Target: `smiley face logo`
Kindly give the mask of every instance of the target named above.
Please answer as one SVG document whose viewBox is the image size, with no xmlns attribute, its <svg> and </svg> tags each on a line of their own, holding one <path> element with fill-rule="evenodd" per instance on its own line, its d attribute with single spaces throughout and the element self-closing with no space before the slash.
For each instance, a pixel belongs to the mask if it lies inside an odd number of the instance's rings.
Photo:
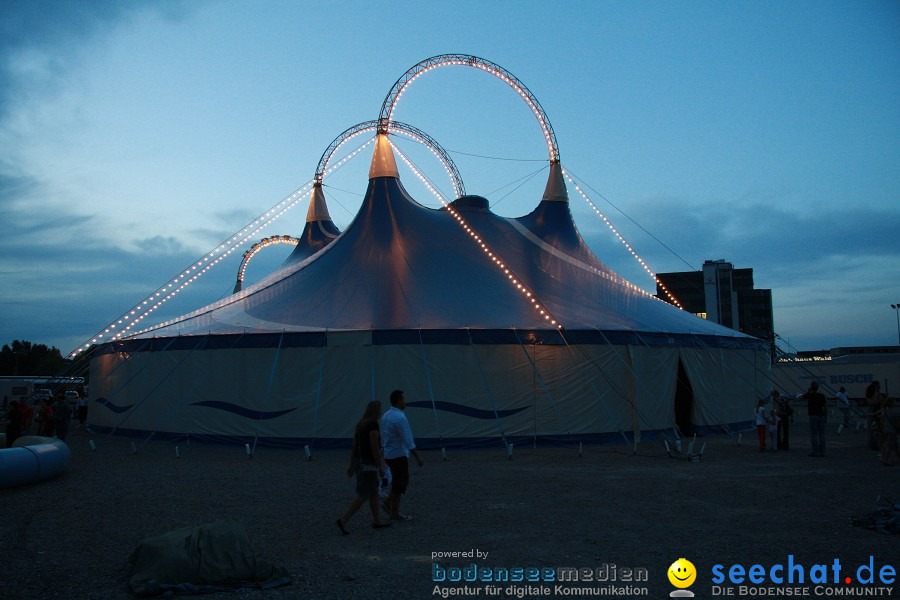
<svg viewBox="0 0 900 600">
<path fill-rule="evenodd" d="M 693 564 L 684 558 L 680 558 L 669 567 L 667 574 L 670 583 L 677 588 L 688 588 L 694 583 L 697 573 Z"/>
</svg>

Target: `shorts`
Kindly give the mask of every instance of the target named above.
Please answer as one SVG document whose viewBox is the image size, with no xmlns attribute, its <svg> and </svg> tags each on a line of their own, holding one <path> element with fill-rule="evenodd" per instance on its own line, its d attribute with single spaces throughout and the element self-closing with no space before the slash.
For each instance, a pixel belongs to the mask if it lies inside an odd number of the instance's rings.
<svg viewBox="0 0 900 600">
<path fill-rule="evenodd" d="M 356 473 L 356 488 L 357 494 L 361 497 L 369 498 L 378 494 L 378 490 L 379 480 L 377 471 L 365 471 L 361 470 Z"/>
<path fill-rule="evenodd" d="M 398 458 L 386 459 L 386 462 L 390 468 L 392 477 L 391 488 L 392 493 L 400 494 L 404 494 L 407 489 L 409 481 L 409 464 L 408 457 L 403 456 Z"/>
</svg>

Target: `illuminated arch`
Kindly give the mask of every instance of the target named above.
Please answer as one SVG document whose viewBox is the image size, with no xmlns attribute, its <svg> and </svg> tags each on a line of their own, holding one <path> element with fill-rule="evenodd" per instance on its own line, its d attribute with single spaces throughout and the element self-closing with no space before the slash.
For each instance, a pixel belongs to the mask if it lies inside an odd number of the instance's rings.
<svg viewBox="0 0 900 600">
<path fill-rule="evenodd" d="M 465 196 L 465 188 L 459 172 L 454 162 L 440 144 L 429 135 L 415 127 L 398 121 L 392 121 L 386 133 L 397 133 L 405 135 L 426 146 L 441 161 L 451 180 L 457 198 Z M 324 152 L 316 168 L 315 181 L 320 184 L 328 171 L 328 165 L 333 156 L 342 145 L 358 135 L 371 131 L 381 131 L 378 119 L 357 124 L 347 129 L 334 140 Z"/>
<path fill-rule="evenodd" d="M 241 291 L 244 279 L 246 268 L 250 260 L 254 256 L 265 247 L 276 244 L 287 244 L 292 246 L 296 246 L 300 243 L 300 239 L 286 235 L 277 235 L 261 239 L 260 242 L 253 244 L 250 249 L 245 252 L 237 273 L 237 278 L 233 293 Z"/>
<path fill-rule="evenodd" d="M 417 78 L 428 71 L 444 66 L 466 66 L 479 69 L 496 77 L 511 87 L 527 104 L 538 121 L 548 147 L 550 164 L 559 164 L 560 156 L 555 134 L 547 116 L 537 99 L 523 83 L 505 69 L 490 61 L 472 55 L 454 54 L 442 54 L 422 61 L 411 68 L 398 79 L 385 99 L 379 117 L 380 122 L 390 127 L 394 124 L 392 120 L 396 104 L 407 87 Z"/>
</svg>

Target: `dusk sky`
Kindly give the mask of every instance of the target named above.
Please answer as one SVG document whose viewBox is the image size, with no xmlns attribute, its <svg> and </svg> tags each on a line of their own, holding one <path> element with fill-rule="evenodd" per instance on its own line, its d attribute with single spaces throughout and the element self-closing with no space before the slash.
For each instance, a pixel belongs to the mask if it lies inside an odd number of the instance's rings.
<svg viewBox="0 0 900 600">
<path fill-rule="evenodd" d="M 71 351 L 203 255 L 310 180 L 323 151 L 345 128 L 377 117 L 384 97 L 403 72 L 425 58 L 444 53 L 472 54 L 499 64 L 524 82 L 544 107 L 557 136 L 563 167 L 582 181 L 589 196 L 655 272 L 696 270 L 709 259 L 725 259 L 739 268 L 753 268 L 757 288 L 772 288 L 776 332 L 798 350 L 899 343 L 894 305 L 900 297 L 900 2 L 235 2 L 49 2 L 13 0 L 0 3 L 0 344 L 21 338 Z M 547 150 L 537 123 L 525 103 L 501 81 L 474 69 L 450 66 L 424 75 L 403 95 L 394 117 L 429 133 L 452 155 L 471 194 L 484 195 L 503 216 L 525 215 L 539 202 L 546 181 Z M 655 293 L 654 283 L 570 184 L 570 200 L 577 227 L 599 258 L 634 284 Z M 331 216 L 341 229 L 351 223 L 366 187 L 371 146 L 324 183 Z M 159 319 L 190 311 L 229 294 L 243 249 L 168 304 Z M 415 143 L 397 142 L 448 196 L 452 190 L 439 162 Z M 257 236 L 300 234 L 307 213 L 305 200 Z M 259 280 L 283 260 L 291 249 L 281 246 L 260 253 L 248 269 L 248 281 Z M 428 206 L 440 205 L 402 164 L 400 177 L 415 198 Z"/>
</svg>

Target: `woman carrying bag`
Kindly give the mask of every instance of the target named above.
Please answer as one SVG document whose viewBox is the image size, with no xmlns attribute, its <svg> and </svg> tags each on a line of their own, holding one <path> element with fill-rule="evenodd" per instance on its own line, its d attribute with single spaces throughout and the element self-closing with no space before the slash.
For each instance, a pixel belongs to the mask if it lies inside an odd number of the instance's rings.
<svg viewBox="0 0 900 600">
<path fill-rule="evenodd" d="M 381 402 L 371 401 L 356 426 L 351 453 L 350 465 L 347 470 L 348 477 L 356 476 L 356 486 L 357 498 L 353 500 L 344 515 L 335 522 L 344 535 L 350 534 L 345 525 L 367 500 L 373 516 L 373 529 L 389 527 L 390 523 L 382 522 L 378 503 L 379 471 L 382 470 L 383 461 L 380 437 Z"/>
</svg>

